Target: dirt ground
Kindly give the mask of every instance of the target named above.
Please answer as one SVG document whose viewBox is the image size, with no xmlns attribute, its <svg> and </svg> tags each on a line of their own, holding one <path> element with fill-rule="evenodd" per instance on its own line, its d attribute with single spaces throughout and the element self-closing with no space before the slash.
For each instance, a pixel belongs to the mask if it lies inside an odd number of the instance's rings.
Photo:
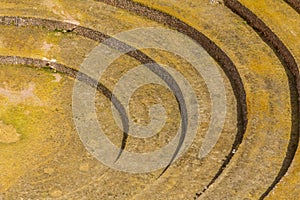
<svg viewBox="0 0 300 200">
<path fill-rule="evenodd" d="M 263 21 L 270 31 L 258 30 L 253 23 L 233 10 L 230 3 L 236 5 L 237 1 L 229 0 L 220 1 L 148 0 L 83 0 L 19 1 L 3 0 L 0 4 L 0 200 L 21 199 L 210 199 L 299 199 L 300 186 L 299 118 L 299 74 L 298 67 L 300 63 L 300 18 L 298 1 L 258 1 L 242 0 L 238 1 Z M 198 110 L 196 133 L 188 149 L 160 176 L 164 168 L 142 173 L 133 173 L 116 170 L 99 161 L 81 140 L 73 117 L 74 82 L 79 81 L 92 83 L 75 76 L 85 59 L 103 40 L 118 33 L 144 27 L 165 27 L 184 34 L 202 46 L 209 58 L 203 57 L 200 64 L 206 67 L 216 66 L 224 83 L 226 102 L 225 120 L 217 142 L 207 156 L 199 159 L 199 153 L 211 124 L 214 120 L 211 91 L 206 80 L 192 64 L 179 55 L 160 49 L 149 48 L 123 55 L 113 61 L 103 73 L 98 82 L 113 93 L 120 80 L 149 58 L 180 73 L 187 81 L 195 96 Z M 159 104 L 164 108 L 165 122 L 157 134 L 147 138 L 137 138 L 130 134 L 126 140 L 125 151 L 142 154 L 159 150 L 170 143 L 182 126 L 180 103 L 173 89 L 154 83 L 147 83 L 134 91 L 128 103 L 129 117 L 141 127 L 152 123 L 151 107 Z M 124 143 L 124 135 L 115 120 L 112 108 L 112 102 L 100 88 L 95 95 L 96 117 L 106 137 L 118 148 Z M 286 49 L 274 48 L 274 38 L 268 41 L 266 33 L 276 34 Z M 133 79 L 128 85 L 134 85 L 137 80 Z M 189 98 L 187 104 L 193 104 Z"/>
</svg>

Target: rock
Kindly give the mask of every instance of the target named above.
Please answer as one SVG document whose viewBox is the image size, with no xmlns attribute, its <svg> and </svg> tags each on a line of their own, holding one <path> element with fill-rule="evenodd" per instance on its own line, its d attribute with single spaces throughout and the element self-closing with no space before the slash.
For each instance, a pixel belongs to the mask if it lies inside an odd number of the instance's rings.
<svg viewBox="0 0 300 200">
<path fill-rule="evenodd" d="M 61 196 L 63 195 L 61 194 L 63 194 L 61 190 L 57 189 L 50 192 L 50 194 L 51 197 L 57 198 Z"/>
<path fill-rule="evenodd" d="M 20 138 L 21 135 L 17 133 L 17 132 L 13 125 L 8 125 L 1 121 L 0 122 L 0 143 L 4 143 L 8 144 L 17 142 L 21 139 Z"/>
<path fill-rule="evenodd" d="M 44 171 L 45 174 L 52 175 L 53 174 L 55 170 L 52 168 L 45 168 Z"/>
<path fill-rule="evenodd" d="M 83 172 L 85 172 L 89 171 L 90 168 L 88 163 L 84 163 L 80 165 L 79 170 Z"/>
</svg>

